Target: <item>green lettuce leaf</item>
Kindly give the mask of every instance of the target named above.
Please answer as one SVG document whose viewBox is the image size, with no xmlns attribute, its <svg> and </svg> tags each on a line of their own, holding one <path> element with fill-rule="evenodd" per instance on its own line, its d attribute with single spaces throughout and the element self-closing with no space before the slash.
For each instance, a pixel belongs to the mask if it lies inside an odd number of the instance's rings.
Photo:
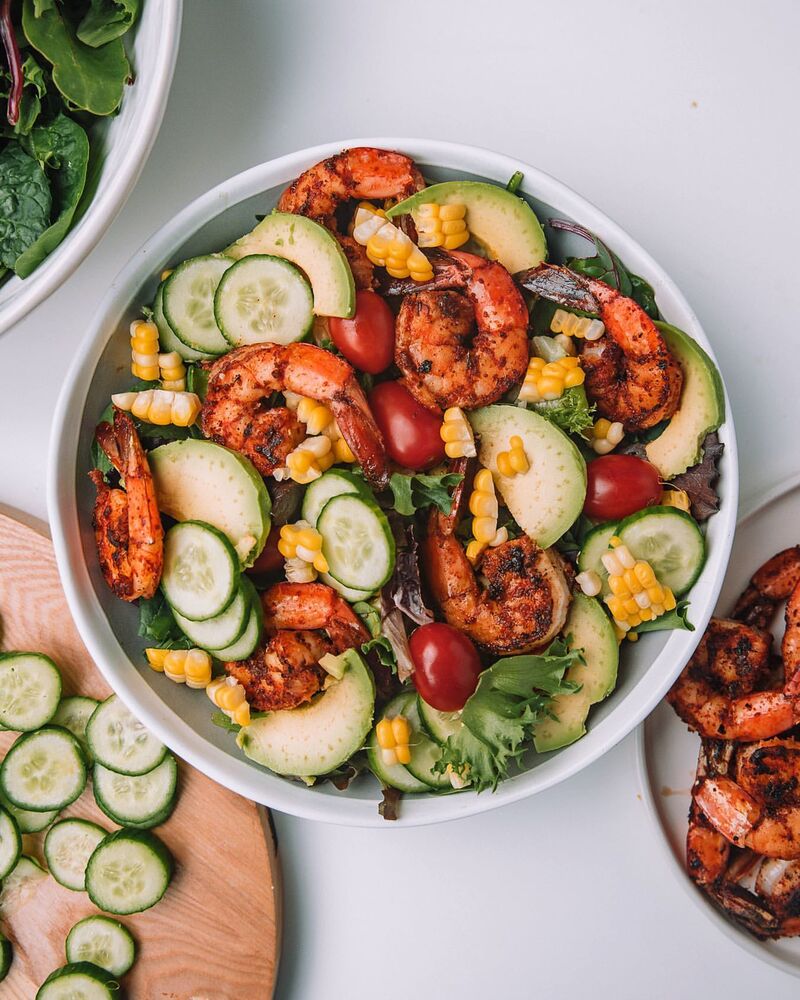
<svg viewBox="0 0 800 1000">
<path fill-rule="evenodd" d="M 545 400 L 532 404 L 533 409 L 567 433 L 580 434 L 593 424 L 594 405 L 589 404 L 584 387 L 581 385 L 566 389 L 560 398 L 553 400 Z"/>
<path fill-rule="evenodd" d="M 452 491 L 463 478 L 460 474 L 454 473 L 439 475 L 393 473 L 390 478 L 390 487 L 393 497 L 392 508 L 402 515 L 411 516 L 421 508 L 436 506 L 445 514 L 450 514 L 452 502 Z"/>
<path fill-rule="evenodd" d="M 449 765 L 459 774 L 467 778 L 476 790 L 494 789 L 500 780 L 508 776 L 510 762 L 519 762 L 533 727 L 548 711 L 551 700 L 557 695 L 577 691 L 577 685 L 564 680 L 565 673 L 575 662 L 583 662 L 582 650 L 570 650 L 565 640 L 556 639 L 544 653 L 520 655 L 499 660 L 481 674 L 476 690 L 468 700 L 461 714 L 461 728 L 445 742 L 440 760 L 433 767 L 443 773 Z"/>
<path fill-rule="evenodd" d="M 140 0 L 90 0 L 89 7 L 79 24 L 76 32 L 78 39 L 87 45 L 96 48 L 123 35 L 131 28 L 139 12 Z"/>
<path fill-rule="evenodd" d="M 679 601 L 675 609 L 647 622 L 643 622 L 635 628 L 636 633 L 650 632 L 664 630 L 683 630 L 694 631 L 694 627 L 687 617 L 688 613 L 689 600 Z"/>
</svg>

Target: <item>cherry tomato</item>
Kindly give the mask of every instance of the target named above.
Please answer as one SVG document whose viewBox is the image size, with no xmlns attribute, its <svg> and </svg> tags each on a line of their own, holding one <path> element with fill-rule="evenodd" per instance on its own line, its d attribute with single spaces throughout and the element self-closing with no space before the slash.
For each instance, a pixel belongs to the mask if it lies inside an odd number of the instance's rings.
<svg viewBox="0 0 800 1000">
<path fill-rule="evenodd" d="M 651 463 L 631 455 L 608 455 L 589 462 L 587 468 L 587 494 L 583 510 L 589 518 L 603 521 L 621 519 L 647 506 L 658 502 L 661 496 L 662 488 L 658 471 Z"/>
<path fill-rule="evenodd" d="M 376 374 L 383 372 L 393 362 L 395 342 L 395 319 L 388 305 L 376 292 L 361 289 L 356 295 L 356 310 L 353 319 L 329 318 L 330 335 L 335 345 L 350 363 L 361 371 Z"/>
<path fill-rule="evenodd" d="M 280 529 L 277 525 L 273 525 L 268 536 L 264 547 L 252 566 L 246 572 L 255 577 L 265 576 L 275 576 L 282 572 L 284 563 L 284 557 L 279 551 L 277 546 L 280 539 Z"/>
<path fill-rule="evenodd" d="M 423 700 L 437 710 L 448 712 L 460 710 L 475 690 L 482 667 L 476 648 L 469 638 L 452 626 L 442 623 L 432 623 L 419 627 L 410 637 L 410 649 L 415 668 L 413 679 L 416 688 Z"/>
<path fill-rule="evenodd" d="M 375 386 L 369 395 L 369 403 L 376 421 L 384 437 L 388 454 L 397 464 L 410 469 L 423 469 L 445 460 L 444 444 L 440 436 L 441 414 L 428 409 L 420 404 L 404 386 L 398 382 L 388 381 Z"/>
</svg>

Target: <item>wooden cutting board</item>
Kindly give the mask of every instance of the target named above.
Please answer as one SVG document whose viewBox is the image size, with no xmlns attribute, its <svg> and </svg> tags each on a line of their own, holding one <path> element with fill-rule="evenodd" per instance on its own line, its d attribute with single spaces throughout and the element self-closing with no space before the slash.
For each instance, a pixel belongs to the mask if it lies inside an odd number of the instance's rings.
<svg viewBox="0 0 800 1000">
<path fill-rule="evenodd" d="M 137 962 L 121 982 L 129 998 L 140 1000 L 260 1000 L 273 995 L 279 950 L 279 867 L 266 811 L 220 786 L 186 764 L 180 762 L 179 799 L 173 816 L 155 831 L 175 856 L 176 872 L 164 899 L 145 913 L 120 918 L 133 933 L 138 945 Z M 101 700 L 112 693 L 82 644 L 68 611 L 49 539 L 42 533 L 0 512 L 0 649 L 40 651 L 50 656 L 61 669 L 65 694 L 81 693 Z M 85 893 L 69 891 L 50 877 L 37 882 L 27 898 L 19 900 L 9 914 L 0 914 L 0 927 L 13 942 L 15 955 L 11 973 L 0 987 L 0 995 L 15 1000 L 31 1000 L 49 972 L 65 963 L 64 942 L 69 929 L 82 917 L 98 912 Z M 97 809 L 90 788 L 61 815 L 87 817 L 110 830 L 116 827 Z M 25 852 L 41 858 L 42 834 L 25 837 Z M 1 733 L 0 754 L 4 754 L 16 737 Z"/>
</svg>

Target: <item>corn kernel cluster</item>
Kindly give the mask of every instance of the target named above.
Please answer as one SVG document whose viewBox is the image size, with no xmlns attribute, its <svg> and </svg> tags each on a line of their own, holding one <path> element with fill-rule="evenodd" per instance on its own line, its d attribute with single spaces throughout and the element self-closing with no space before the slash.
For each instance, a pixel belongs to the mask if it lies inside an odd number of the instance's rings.
<svg viewBox="0 0 800 1000">
<path fill-rule="evenodd" d="M 589 341 L 596 341 L 605 334 L 605 327 L 601 320 L 577 316 L 562 309 L 557 309 L 554 314 L 550 326 L 551 332 Z"/>
<path fill-rule="evenodd" d="M 608 585 L 611 593 L 604 599 L 618 629 L 627 632 L 646 621 L 652 620 L 675 608 L 676 601 L 671 589 L 660 584 L 649 562 L 635 559 L 618 537 L 611 538 L 611 551 L 604 553 L 601 560 L 608 573 Z"/>
<path fill-rule="evenodd" d="M 286 406 L 297 414 L 298 419 L 306 425 L 309 436 L 316 436 L 321 434 L 329 438 L 331 442 L 334 463 L 355 463 L 355 456 L 340 431 L 331 409 L 322 402 L 287 391 L 285 395 Z"/>
<path fill-rule="evenodd" d="M 130 325 L 131 371 L 134 376 L 146 381 L 152 381 L 159 379 L 159 353 L 158 330 L 155 324 L 149 321 L 137 320 Z"/>
<path fill-rule="evenodd" d="M 214 705 L 222 711 L 235 723 L 241 726 L 247 726 L 250 722 L 250 706 L 246 699 L 245 689 L 236 679 L 230 676 L 222 676 L 212 681 L 205 688 L 207 695 Z"/>
<path fill-rule="evenodd" d="M 473 539 L 468 543 L 466 551 L 467 558 L 474 564 L 487 546 L 495 547 L 508 540 L 508 533 L 505 527 L 498 529 L 497 524 L 499 509 L 493 479 L 490 470 L 483 468 L 476 474 L 469 502 L 469 509 L 473 516 L 472 525 Z"/>
<path fill-rule="evenodd" d="M 690 512 L 691 503 L 688 494 L 683 490 L 671 488 L 665 488 L 662 493 L 660 504 L 666 506 L 671 506 L 686 512 Z"/>
<path fill-rule="evenodd" d="M 186 650 L 175 649 L 147 648 L 145 652 L 149 664 L 156 672 L 162 672 L 171 680 L 177 683 L 186 683 L 187 687 L 197 689 L 205 689 L 211 681 L 211 657 L 205 650 L 194 648 Z"/>
<path fill-rule="evenodd" d="M 587 570 L 576 575 L 575 581 L 581 589 L 582 593 L 589 597 L 596 597 L 600 592 L 602 588 L 602 581 L 598 573 L 593 570 Z"/>
<path fill-rule="evenodd" d="M 203 405 L 196 394 L 191 392 L 155 389 L 150 389 L 137 392 L 122 393 L 111 395 L 112 403 L 119 409 L 131 412 L 136 417 L 152 424 L 163 426 L 171 424 L 176 426 L 185 427 L 195 424 Z"/>
<path fill-rule="evenodd" d="M 445 452 L 449 458 L 473 457 L 477 455 L 473 430 L 464 412 L 460 407 L 451 407 L 444 411 L 443 422 L 440 428 L 440 436 L 445 444 Z"/>
<path fill-rule="evenodd" d="M 544 358 L 534 357 L 530 359 L 524 381 L 518 399 L 528 402 L 539 402 L 545 400 L 554 400 L 560 398 L 566 389 L 581 385 L 585 379 L 585 373 L 580 366 L 579 357 L 569 355 L 551 362 L 545 362 Z"/>
<path fill-rule="evenodd" d="M 300 520 L 293 524 L 286 524 L 281 527 L 278 545 L 279 552 L 288 560 L 293 559 L 299 559 L 312 567 L 315 571 L 323 573 L 328 571 L 329 567 L 327 561 L 322 553 L 322 546 L 323 540 L 321 534 L 305 520 Z"/>
<path fill-rule="evenodd" d="M 427 258 L 406 233 L 394 225 L 385 217 L 385 213 L 369 203 L 362 202 L 356 210 L 352 234 L 357 243 L 366 247 L 367 256 L 372 263 L 385 268 L 391 277 L 400 278 L 410 277 L 416 281 L 427 281 L 433 278 L 433 269 Z"/>
<path fill-rule="evenodd" d="M 177 352 L 158 354 L 158 361 L 162 383 L 162 389 L 167 390 L 182 391 L 186 390 L 186 368 L 182 358 Z"/>
<path fill-rule="evenodd" d="M 410 745 L 411 729 L 407 718 L 402 715 L 398 715 L 391 719 L 384 718 L 379 721 L 376 727 L 376 737 L 380 748 L 383 762 L 388 766 L 399 764 L 408 764 L 411 758 Z"/>
<path fill-rule="evenodd" d="M 462 204 L 454 204 L 440 205 L 432 203 L 423 203 L 413 210 L 412 214 L 420 247 L 441 247 L 446 250 L 455 250 L 469 240 L 470 236 L 465 219 L 466 213 L 466 206 Z"/>
<path fill-rule="evenodd" d="M 605 455 L 610 453 L 622 440 L 624 436 L 624 429 L 621 422 L 611 422 L 605 418 L 600 418 L 594 424 L 591 431 L 591 448 L 599 455 Z"/>
<path fill-rule="evenodd" d="M 273 477 L 279 481 L 290 479 L 301 484 L 307 484 L 318 478 L 334 464 L 335 456 L 330 438 L 324 435 L 319 435 L 307 438 L 302 442 L 291 452 L 286 456 L 286 466 L 277 468 L 273 473 Z"/>
<path fill-rule="evenodd" d="M 530 464 L 524 448 L 522 438 L 517 435 L 511 435 L 509 442 L 509 450 L 498 453 L 496 461 L 498 472 L 509 479 L 518 474 L 528 472 Z"/>
</svg>

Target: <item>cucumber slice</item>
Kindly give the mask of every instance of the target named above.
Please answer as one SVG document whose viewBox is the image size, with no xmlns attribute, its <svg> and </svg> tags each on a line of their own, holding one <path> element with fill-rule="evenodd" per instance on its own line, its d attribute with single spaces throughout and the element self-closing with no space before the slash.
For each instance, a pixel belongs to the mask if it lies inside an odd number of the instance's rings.
<svg viewBox="0 0 800 1000">
<path fill-rule="evenodd" d="M 112 695 L 98 706 L 87 725 L 86 736 L 94 760 L 117 773 L 128 775 L 145 774 L 160 764 L 167 752 L 166 747 L 142 724 L 133 715 L 116 695 Z"/>
<path fill-rule="evenodd" d="M 160 351 L 167 353 L 176 352 L 186 361 L 197 361 L 206 360 L 214 357 L 214 355 L 202 353 L 193 349 L 185 344 L 177 337 L 167 321 L 163 311 L 163 281 L 157 291 L 153 306 L 153 320 L 158 330 Z"/>
<path fill-rule="evenodd" d="M 13 947 L 10 941 L 0 932 L 0 982 L 4 980 L 9 973 L 13 960 Z"/>
<path fill-rule="evenodd" d="M 327 573 L 321 573 L 319 577 L 320 581 L 326 584 L 339 593 L 346 600 L 351 603 L 355 603 L 361 601 L 368 601 L 374 595 L 375 591 L 364 591 L 349 587 L 343 584 Z"/>
<path fill-rule="evenodd" d="M 430 790 L 445 791 L 454 791 L 453 787 L 447 774 L 436 771 L 433 765 L 440 759 L 442 751 L 440 744 L 428 737 L 422 725 L 417 696 L 413 696 L 404 713 L 407 717 L 412 731 L 410 747 L 411 759 L 406 766 L 409 772 L 418 780 L 426 784 Z"/>
<path fill-rule="evenodd" d="M 258 596 L 252 583 L 244 575 L 240 580 L 233 600 L 221 614 L 201 622 L 194 622 L 185 618 L 177 612 L 173 612 L 178 625 L 187 637 L 198 647 L 212 651 L 229 646 L 237 641 L 241 637 L 249 622 L 251 609 L 254 603 L 258 601 Z"/>
<path fill-rule="evenodd" d="M 86 888 L 90 899 L 98 908 L 112 914 L 129 914 L 143 911 L 156 904 L 163 896 L 171 880 L 173 869 L 172 856 L 162 841 L 149 831 L 123 829 L 106 837 L 95 850 L 88 862 L 86 873 Z"/>
<path fill-rule="evenodd" d="M 54 662 L 48 657 L 38 653 L 14 652 L 0 655 L 0 724 L 7 729 L 23 732 L 36 730 L 51 720 L 57 708 L 61 694 L 61 676 Z"/>
<path fill-rule="evenodd" d="M 84 756 L 75 737 L 65 729 L 54 727 L 46 727 L 20 736 L 8 752 L 0 768 L 0 786 L 9 800 L 20 808 L 36 811 L 62 809 L 77 799 L 85 787 L 87 776 Z"/>
<path fill-rule="evenodd" d="M 5 878 L 15 867 L 22 853 L 22 839 L 18 825 L 12 814 L 7 810 L 0 807 L 0 879 Z"/>
<path fill-rule="evenodd" d="M 294 265 L 278 257 L 264 254 L 247 256 L 238 261 L 224 273 L 215 293 L 214 310 L 217 325 L 230 345 L 234 347 L 257 343 L 287 344 L 302 339 L 309 331 L 313 323 L 313 297 L 310 286 L 303 275 Z"/>
<path fill-rule="evenodd" d="M 463 725 L 461 718 L 461 712 L 442 712 L 433 708 L 418 696 L 417 705 L 422 725 L 424 729 L 436 743 L 444 745 L 450 737 L 457 735 Z"/>
<path fill-rule="evenodd" d="M 91 757 L 86 739 L 86 727 L 89 720 L 100 703 L 95 699 L 83 696 L 71 696 L 61 699 L 52 720 L 52 724 L 63 727 L 71 732 L 77 739 L 87 757 Z"/>
<path fill-rule="evenodd" d="M 578 558 L 578 568 L 580 572 L 596 572 L 600 578 L 602 585 L 602 593 L 608 593 L 607 579 L 608 573 L 601 560 L 602 555 L 608 551 L 610 540 L 616 532 L 618 524 L 614 522 L 597 525 L 588 532 L 584 538 Z"/>
<path fill-rule="evenodd" d="M 398 763 L 386 763 L 383 758 L 381 749 L 377 739 L 377 728 L 373 728 L 367 748 L 367 755 L 370 768 L 375 775 L 383 785 L 395 788 L 405 793 L 424 793 L 430 790 L 428 785 L 414 776 L 405 765 Z M 408 692 L 398 695 L 386 707 L 383 714 L 384 718 L 393 718 L 398 715 L 407 713 L 408 706 L 416 699 L 413 693 Z"/>
<path fill-rule="evenodd" d="M 51 973 L 37 992 L 35 1000 L 113 1000 L 118 990 L 118 984 L 112 975 L 94 964 L 87 962 L 69 963 Z"/>
<path fill-rule="evenodd" d="M 98 825 L 83 819 L 69 818 L 55 823 L 49 830 L 44 843 L 44 855 L 51 874 L 62 885 L 74 891 L 83 891 L 85 887 L 85 876 L 87 863 L 92 854 L 101 841 L 107 836 L 107 831 Z"/>
<path fill-rule="evenodd" d="M 301 511 L 301 517 L 316 527 L 320 513 L 329 500 L 336 496 L 349 494 L 370 496 L 363 480 L 349 472 L 342 469 L 334 468 L 325 473 L 318 479 L 312 482 L 307 486 L 303 499 Z"/>
<path fill-rule="evenodd" d="M 47 873 L 37 861 L 26 854 L 22 854 L 13 870 L 3 881 L 0 896 L 0 916 L 7 918 L 13 915 L 15 911 L 25 905 L 39 883 L 48 878 Z"/>
<path fill-rule="evenodd" d="M 617 534 L 635 558 L 649 561 L 661 585 L 669 587 L 677 598 L 687 592 L 693 585 L 700 574 L 706 558 L 704 537 L 694 519 L 687 513 L 671 506 L 645 508 L 625 519 L 618 527 Z"/>
<path fill-rule="evenodd" d="M 58 817 L 58 810 L 46 811 L 31 811 L 19 808 L 8 800 L 6 796 L 0 790 L 0 804 L 13 817 L 16 822 L 21 834 L 37 833 L 46 829 Z"/>
<path fill-rule="evenodd" d="M 329 565 L 330 575 L 346 586 L 365 591 L 377 591 L 390 577 L 395 563 L 395 544 L 390 525 L 385 515 L 375 502 L 362 495 L 340 495 L 329 500 L 320 514 L 316 525 L 323 538 L 322 551 Z"/>
<path fill-rule="evenodd" d="M 127 973 L 134 964 L 136 949 L 134 940 L 128 929 L 121 923 L 106 916 L 94 915 L 82 919 L 71 928 L 66 940 L 66 958 L 69 963 L 88 962 L 105 970 L 113 976 L 120 977 Z"/>
<path fill-rule="evenodd" d="M 210 525 L 197 521 L 184 521 L 169 528 L 164 541 L 164 564 L 162 573 L 161 586 L 169 604 L 182 616 L 192 621 L 203 621 L 221 614 L 234 598 L 239 575 L 239 560 L 226 535 Z"/>
<path fill-rule="evenodd" d="M 224 662 L 243 660 L 251 656 L 258 645 L 261 635 L 263 614 L 260 600 L 256 600 L 251 609 L 247 626 L 242 636 L 229 646 L 213 651 L 214 657 Z"/>
<path fill-rule="evenodd" d="M 226 257 L 208 255 L 190 259 L 179 265 L 167 279 L 163 287 L 163 311 L 167 322 L 178 339 L 195 351 L 211 355 L 220 355 L 230 350 L 230 345 L 219 330 L 214 314 L 214 296 L 223 274 L 234 262 Z"/>
<path fill-rule="evenodd" d="M 139 776 L 122 775 L 96 764 L 93 770 L 93 789 L 95 800 L 102 811 L 114 822 L 120 825 L 140 829 L 148 829 L 163 823 L 173 811 L 177 796 L 177 783 L 178 771 L 175 759 L 171 754 L 167 754 L 163 761 L 151 771 Z"/>
</svg>

